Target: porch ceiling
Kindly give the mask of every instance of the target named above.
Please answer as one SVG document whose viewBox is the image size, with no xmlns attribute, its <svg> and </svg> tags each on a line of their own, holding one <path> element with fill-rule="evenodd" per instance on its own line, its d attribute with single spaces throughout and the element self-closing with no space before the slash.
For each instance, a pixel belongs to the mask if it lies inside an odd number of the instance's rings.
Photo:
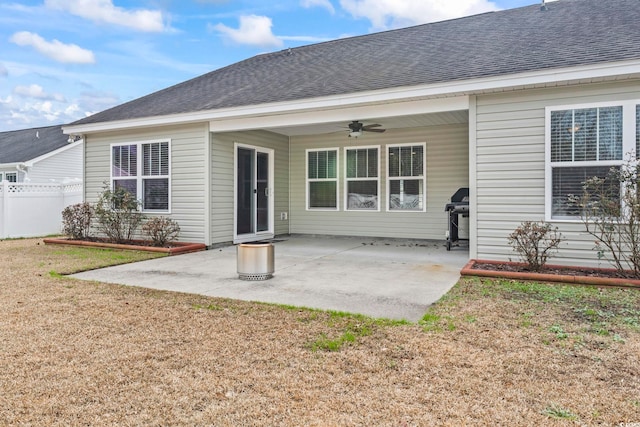
<svg viewBox="0 0 640 427">
<path fill-rule="evenodd" d="M 352 117 L 346 114 L 344 121 L 286 127 L 277 127 L 269 129 L 270 131 L 289 136 L 311 135 L 324 134 L 349 131 L 347 125 L 354 120 L 362 121 L 365 125 L 375 123 L 381 124 L 383 129 L 396 129 L 422 127 L 439 125 L 468 123 L 468 110 L 461 110 L 459 111 L 451 111 L 427 114 L 412 115 L 392 117 Z"/>
</svg>

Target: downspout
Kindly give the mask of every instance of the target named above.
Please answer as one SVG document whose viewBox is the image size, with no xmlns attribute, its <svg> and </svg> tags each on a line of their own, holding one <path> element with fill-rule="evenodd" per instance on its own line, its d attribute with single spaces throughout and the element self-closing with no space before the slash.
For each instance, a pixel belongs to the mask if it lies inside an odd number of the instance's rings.
<svg viewBox="0 0 640 427">
<path fill-rule="evenodd" d="M 469 255 L 470 259 L 476 259 L 478 255 L 478 204 L 477 193 L 478 189 L 477 182 L 477 99 L 475 95 L 469 97 L 468 121 L 469 143 L 468 153 L 469 157 L 469 219 Z"/>
<path fill-rule="evenodd" d="M 24 177 L 23 182 L 30 182 L 30 178 L 28 176 L 28 169 L 33 165 L 28 165 L 25 163 L 18 163 L 16 166 L 17 171 L 23 174 Z"/>
<path fill-rule="evenodd" d="M 292 195 L 291 188 L 291 135 L 288 138 L 288 196 L 287 201 L 288 199 L 287 227 L 288 235 L 291 235 L 291 193 Z"/>
</svg>

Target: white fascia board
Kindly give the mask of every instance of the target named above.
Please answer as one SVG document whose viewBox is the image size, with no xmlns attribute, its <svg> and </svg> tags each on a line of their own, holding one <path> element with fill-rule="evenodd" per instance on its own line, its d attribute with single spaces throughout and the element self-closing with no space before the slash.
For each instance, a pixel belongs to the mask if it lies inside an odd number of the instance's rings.
<svg viewBox="0 0 640 427">
<path fill-rule="evenodd" d="M 563 68 L 555 68 L 523 73 L 415 86 L 409 86 L 372 91 L 352 93 L 291 101 L 260 104 L 163 116 L 158 116 L 81 125 L 71 125 L 63 126 L 63 133 L 68 134 L 83 134 L 95 132 L 207 121 L 215 122 L 228 119 L 284 114 L 303 111 L 318 111 L 376 104 L 381 104 L 421 98 L 434 98 L 493 91 L 525 86 L 549 84 L 559 82 L 606 78 L 639 73 L 640 67 L 640 60 L 627 61 Z"/>
<path fill-rule="evenodd" d="M 362 106 L 346 106 L 338 108 L 308 111 L 300 111 L 284 113 L 213 120 L 209 121 L 211 132 L 225 132 L 255 129 L 267 129 L 285 126 L 293 126 L 308 125 L 344 121 L 346 116 L 357 119 L 379 117 L 395 117 L 408 115 L 423 114 L 451 111 L 467 110 L 469 106 L 468 96 L 460 96 L 452 98 L 442 98 L 427 100 L 400 102 L 388 102 L 381 104 Z"/>
<path fill-rule="evenodd" d="M 71 149 L 80 145 L 85 141 L 82 139 L 74 142 L 45 154 L 44 154 L 29 161 L 24 162 L 26 165 L 31 166 L 36 163 L 56 155 L 63 152 Z"/>
<path fill-rule="evenodd" d="M 0 164 L 0 169 L 4 170 L 5 169 L 11 169 L 11 172 L 16 169 L 16 166 L 20 164 L 24 164 L 21 162 L 17 162 L 15 163 L 4 163 Z"/>
</svg>

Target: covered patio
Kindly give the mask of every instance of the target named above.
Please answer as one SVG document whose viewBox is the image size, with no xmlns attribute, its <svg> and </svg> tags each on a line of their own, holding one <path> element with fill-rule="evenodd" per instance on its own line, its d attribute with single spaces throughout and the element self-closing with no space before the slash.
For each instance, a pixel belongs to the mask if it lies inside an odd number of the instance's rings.
<svg viewBox="0 0 640 427">
<path fill-rule="evenodd" d="M 349 312 L 378 317 L 416 321 L 422 317 L 429 306 L 445 294 L 459 279 L 459 271 L 469 259 L 466 247 L 456 247 L 446 252 L 445 241 L 295 235 L 278 238 L 274 241 L 275 259 L 275 277 L 264 281 L 246 281 L 238 279 L 236 257 L 236 246 L 227 246 L 206 251 L 89 271 L 73 275 L 74 278 L 226 298 Z"/>
</svg>

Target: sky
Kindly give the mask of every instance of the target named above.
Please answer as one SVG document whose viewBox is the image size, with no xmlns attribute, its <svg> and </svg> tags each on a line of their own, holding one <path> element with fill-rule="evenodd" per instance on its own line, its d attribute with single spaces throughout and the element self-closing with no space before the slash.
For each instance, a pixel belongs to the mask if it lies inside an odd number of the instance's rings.
<svg viewBox="0 0 640 427">
<path fill-rule="evenodd" d="M 211 71 L 256 55 L 314 43 L 492 11 L 536 4 L 541 0 L 139 0 L 0 0 L 0 131 L 65 124 Z"/>
</svg>

